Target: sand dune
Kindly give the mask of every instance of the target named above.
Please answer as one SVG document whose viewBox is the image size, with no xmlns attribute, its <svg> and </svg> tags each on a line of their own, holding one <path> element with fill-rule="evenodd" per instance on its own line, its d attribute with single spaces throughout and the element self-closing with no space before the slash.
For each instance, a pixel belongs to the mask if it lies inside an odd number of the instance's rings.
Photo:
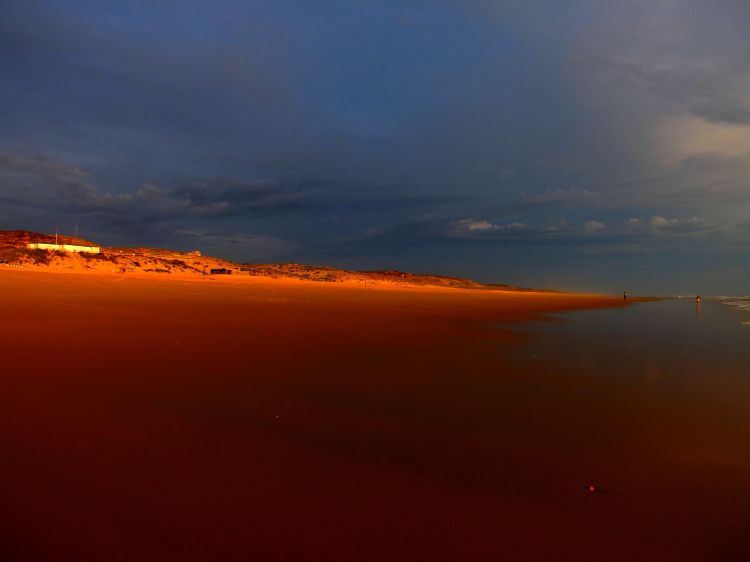
<svg viewBox="0 0 750 562">
<path fill-rule="evenodd" d="M 0 231 L 0 267 L 58 272 L 111 273 L 129 274 L 180 275 L 203 276 L 217 274 L 324 282 L 330 283 L 393 287 L 401 286 L 458 288 L 484 290 L 508 289 L 521 290 L 520 288 L 499 284 L 486 284 L 464 278 L 441 275 L 426 275 L 393 270 L 355 271 L 326 266 L 289 263 L 236 263 L 223 259 L 204 255 L 198 250 L 184 252 L 168 249 L 144 247 L 105 247 L 83 239 L 66 236 L 49 235 L 19 230 L 15 231 Z M 34 242 L 55 243 L 99 247 L 100 253 L 76 253 L 27 248 L 27 244 Z"/>
</svg>

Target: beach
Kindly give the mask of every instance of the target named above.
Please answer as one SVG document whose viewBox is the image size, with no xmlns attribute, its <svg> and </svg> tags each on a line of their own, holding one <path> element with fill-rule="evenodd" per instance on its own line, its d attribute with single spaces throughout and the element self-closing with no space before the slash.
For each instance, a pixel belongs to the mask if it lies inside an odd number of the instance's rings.
<svg viewBox="0 0 750 562">
<path fill-rule="evenodd" d="M 578 333 L 562 332 L 561 315 L 570 312 L 618 321 L 634 309 L 650 310 L 661 303 L 630 304 L 619 297 L 544 292 L 494 291 L 323 283 L 261 278 L 195 278 L 2 270 L 0 274 L 0 340 L 3 346 L 0 407 L 0 556 L 15 560 L 222 560 L 743 560 L 748 550 L 750 499 L 746 401 L 750 388 L 735 366 L 722 364 L 710 382 L 697 361 L 686 375 L 654 360 L 629 378 L 628 361 L 645 357 L 640 338 L 655 340 L 657 321 L 628 324 L 633 330 L 602 340 L 602 324 Z"/>
</svg>

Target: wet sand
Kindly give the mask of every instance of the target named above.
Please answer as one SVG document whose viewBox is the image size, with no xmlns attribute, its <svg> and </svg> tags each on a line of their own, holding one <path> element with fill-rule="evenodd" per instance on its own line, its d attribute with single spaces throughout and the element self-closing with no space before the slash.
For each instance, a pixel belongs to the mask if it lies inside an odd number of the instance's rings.
<svg viewBox="0 0 750 562">
<path fill-rule="evenodd" d="M 639 466 L 639 439 L 627 449 L 631 464 L 620 467 L 617 436 L 641 434 L 622 429 L 627 418 L 610 414 L 607 405 L 641 400 L 637 391 L 593 377 L 556 377 L 554 362 L 542 370 L 513 356 L 531 340 L 512 324 L 572 309 L 622 306 L 622 299 L 580 295 L 347 286 L 262 279 L 188 279 L 0 271 L 0 340 L 3 344 L 0 407 L 0 558 L 12 560 L 668 560 L 734 559 L 744 546 L 737 534 L 746 523 L 739 509 L 722 520 L 678 509 L 688 488 L 675 484 L 672 502 L 662 494 L 622 498 L 621 491 L 607 488 L 619 470 L 628 474 L 628 485 L 649 484 L 648 466 Z M 606 483 L 593 494 L 582 489 L 589 480 Z M 646 421 L 635 414 L 630 421 L 637 426 Z"/>
</svg>

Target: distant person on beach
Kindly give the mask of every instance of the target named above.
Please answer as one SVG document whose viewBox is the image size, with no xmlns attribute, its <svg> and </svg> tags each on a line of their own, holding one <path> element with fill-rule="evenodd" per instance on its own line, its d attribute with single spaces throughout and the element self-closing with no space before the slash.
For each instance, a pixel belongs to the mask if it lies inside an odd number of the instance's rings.
<svg viewBox="0 0 750 562">
<path fill-rule="evenodd" d="M 623 300 L 627 300 L 627 293 L 625 290 L 623 293 Z"/>
<path fill-rule="evenodd" d="M 696 301 L 695 308 L 696 306 L 696 311 L 699 312 L 701 308 L 701 298 L 699 294 L 697 297 L 696 295 Z"/>
</svg>

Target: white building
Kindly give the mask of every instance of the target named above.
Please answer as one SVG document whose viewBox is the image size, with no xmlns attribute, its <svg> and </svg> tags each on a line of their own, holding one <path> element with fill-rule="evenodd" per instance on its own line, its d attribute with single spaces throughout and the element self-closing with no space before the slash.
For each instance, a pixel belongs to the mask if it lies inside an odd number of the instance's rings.
<svg viewBox="0 0 750 562">
<path fill-rule="evenodd" d="M 70 252 L 78 253 L 76 252 L 97 253 L 95 254 L 101 253 L 101 248 L 99 247 L 64 244 L 36 243 L 29 243 L 26 248 L 32 249 L 53 250 L 57 251 Z"/>
</svg>

